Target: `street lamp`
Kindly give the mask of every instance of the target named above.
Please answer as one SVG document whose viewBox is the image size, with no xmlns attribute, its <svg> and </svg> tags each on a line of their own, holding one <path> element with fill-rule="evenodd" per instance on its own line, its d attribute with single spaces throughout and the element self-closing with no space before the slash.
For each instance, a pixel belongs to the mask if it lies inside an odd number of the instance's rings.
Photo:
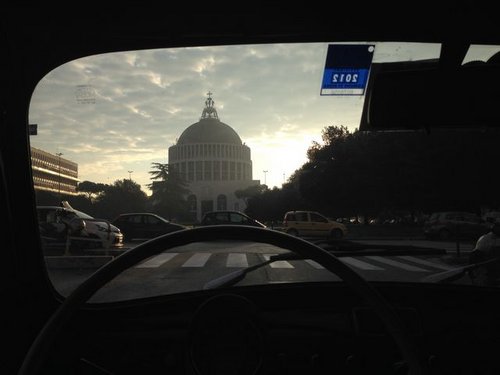
<svg viewBox="0 0 500 375">
<path fill-rule="evenodd" d="M 134 172 L 130 170 L 128 171 L 129 175 L 129 180 L 131 180 L 131 173 L 132 173 Z"/>
<path fill-rule="evenodd" d="M 60 152 L 56 153 L 56 154 L 58 157 L 58 188 L 59 200 L 61 200 L 61 156 L 64 154 Z"/>
<path fill-rule="evenodd" d="M 267 185 L 266 175 L 268 171 L 269 170 L 263 170 L 264 176 L 264 185 Z"/>
</svg>

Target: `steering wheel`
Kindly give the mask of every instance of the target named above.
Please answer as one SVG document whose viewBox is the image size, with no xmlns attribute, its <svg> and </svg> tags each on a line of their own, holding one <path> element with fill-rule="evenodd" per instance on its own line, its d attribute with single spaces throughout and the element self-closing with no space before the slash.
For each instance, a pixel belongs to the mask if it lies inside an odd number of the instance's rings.
<svg viewBox="0 0 500 375">
<path fill-rule="evenodd" d="M 237 240 L 258 242 L 272 245 L 289 250 L 308 259 L 312 259 L 339 277 L 360 296 L 364 299 L 367 303 L 378 315 L 384 324 L 387 331 L 392 337 L 399 349 L 402 356 L 408 367 L 409 374 L 429 374 L 427 362 L 420 354 L 417 346 L 410 335 L 406 331 L 399 317 L 381 295 L 367 281 L 332 254 L 312 243 L 285 233 L 269 229 L 250 226 L 236 225 L 219 225 L 186 229 L 166 234 L 143 243 L 116 258 L 98 270 L 70 294 L 54 313 L 36 337 L 25 358 L 18 374 L 23 375 L 29 375 L 38 374 L 43 365 L 52 345 L 64 325 L 72 318 L 73 314 L 101 288 L 108 282 L 125 270 L 143 260 L 175 247 L 201 241 L 228 240 Z"/>
</svg>

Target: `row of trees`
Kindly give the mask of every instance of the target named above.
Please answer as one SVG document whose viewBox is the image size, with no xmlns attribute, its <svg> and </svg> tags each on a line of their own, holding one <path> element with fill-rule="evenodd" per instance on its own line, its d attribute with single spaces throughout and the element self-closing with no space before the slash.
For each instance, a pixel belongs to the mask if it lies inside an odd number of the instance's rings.
<svg viewBox="0 0 500 375">
<path fill-rule="evenodd" d="M 113 184 L 106 184 L 84 181 L 77 186 L 77 191 L 82 194 L 78 196 L 60 196 L 56 194 L 45 192 L 37 192 L 37 205 L 59 205 L 61 200 L 67 200 L 74 207 L 95 217 L 111 220 L 119 214 L 125 212 L 155 212 L 170 220 L 182 221 L 184 222 L 192 220 L 187 205 L 186 197 L 189 192 L 186 184 L 175 171 L 169 170 L 169 164 L 153 163 L 150 173 L 152 182 L 148 186 L 153 194 L 149 196 L 142 190 L 140 185 L 131 179 L 116 180 Z"/>
<path fill-rule="evenodd" d="M 268 190 L 249 199 L 248 212 L 257 217 L 269 219 L 276 217 L 276 212 L 303 207 L 320 211 L 332 217 L 358 216 L 375 217 L 387 212 L 428 213 L 444 210 L 463 210 L 480 213 L 482 207 L 496 208 L 500 206 L 497 178 L 496 163 L 500 158 L 500 133 L 496 130 L 434 130 L 430 133 L 420 132 L 350 132 L 346 127 L 328 126 L 322 132 L 323 144 L 313 143 L 307 152 L 308 161 L 296 171 L 282 189 Z"/>
<path fill-rule="evenodd" d="M 430 212 L 442 210 L 457 210 L 478 211 L 482 206 L 499 207 L 497 176 L 495 161 L 500 160 L 500 136 L 498 131 L 434 131 L 429 134 L 421 132 L 389 132 L 367 133 L 356 130 L 352 133 L 344 126 L 328 126 L 322 130 L 322 144 L 313 143 L 307 153 L 308 161 L 296 171 L 282 187 L 270 189 L 265 185 L 252 186 L 235 192 L 236 197 L 246 200 L 247 206 L 246 213 L 263 221 L 282 220 L 285 211 L 296 209 L 314 209 L 332 217 L 348 217 L 361 215 L 374 218 L 384 212 Z M 79 184 L 78 189 L 83 195 L 79 197 L 67 197 L 72 205 L 95 216 L 109 219 L 124 211 L 153 211 L 169 219 L 185 222 L 193 220 L 187 204 L 188 186 L 174 170 L 170 170 L 168 164 L 154 163 L 150 172 L 152 182 L 148 186 L 153 192 L 149 198 L 137 183 L 130 179 L 118 180 L 109 185 L 85 181 Z"/>
</svg>

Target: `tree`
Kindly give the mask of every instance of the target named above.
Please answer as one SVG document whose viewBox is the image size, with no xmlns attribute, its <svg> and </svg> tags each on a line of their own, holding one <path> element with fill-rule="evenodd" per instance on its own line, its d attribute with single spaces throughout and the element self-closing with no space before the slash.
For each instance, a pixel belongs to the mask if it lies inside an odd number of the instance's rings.
<svg viewBox="0 0 500 375">
<path fill-rule="evenodd" d="M 351 211 L 349 215 L 376 215 L 381 212 L 430 212 L 444 210 L 457 210 L 478 211 L 480 206 L 495 206 L 498 200 L 493 190 L 495 174 L 492 162 L 500 157 L 500 150 L 495 146 L 500 138 L 500 132 L 492 130 L 485 134 L 486 130 L 456 131 L 443 131 L 435 130 L 428 134 L 424 132 L 374 132 L 370 133 L 355 131 L 351 133 L 343 127 L 329 126 L 322 133 L 324 144 L 313 143 L 308 152 L 308 162 L 303 165 L 293 177 L 297 181 L 301 196 L 313 206 L 332 212 L 339 210 Z"/>
<path fill-rule="evenodd" d="M 124 179 L 122 180 L 117 180 L 111 185 L 106 185 L 103 193 L 96 198 L 96 211 L 98 212 L 97 216 L 111 220 L 120 213 L 131 212 L 145 211 L 147 206 L 147 194 L 142 190 L 140 185 L 129 179 Z"/>
<path fill-rule="evenodd" d="M 259 195 L 263 193 L 268 189 L 267 185 L 259 184 L 255 185 L 254 185 L 247 187 L 247 188 L 235 191 L 235 196 L 239 199 L 243 199 L 245 202 L 246 207 L 248 207 L 249 203 L 249 199 Z"/>
<path fill-rule="evenodd" d="M 263 189 L 260 193 L 253 195 L 248 198 L 248 205 L 245 213 L 262 221 L 268 222 L 280 222 L 283 218 L 286 211 L 298 209 L 308 206 L 302 199 L 296 185 L 292 182 L 289 182 L 284 184 L 281 189 L 275 187 L 272 189 Z"/>
<path fill-rule="evenodd" d="M 148 185 L 152 192 L 150 199 L 153 209 L 163 216 L 170 220 L 173 218 L 183 218 L 188 217 L 188 204 L 186 198 L 190 192 L 186 183 L 178 172 L 168 164 L 156 163 L 152 163 L 153 169 L 150 171 L 152 183 Z"/>
<path fill-rule="evenodd" d="M 93 200 L 96 196 L 104 191 L 106 186 L 105 184 L 92 182 L 87 180 L 78 184 L 76 191 L 79 192 L 85 193 L 87 197 L 90 202 L 93 202 Z"/>
</svg>

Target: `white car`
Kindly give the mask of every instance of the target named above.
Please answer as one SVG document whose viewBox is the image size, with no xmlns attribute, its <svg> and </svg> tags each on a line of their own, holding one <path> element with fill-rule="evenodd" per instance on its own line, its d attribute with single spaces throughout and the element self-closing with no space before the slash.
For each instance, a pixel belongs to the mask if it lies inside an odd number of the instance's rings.
<svg viewBox="0 0 500 375">
<path fill-rule="evenodd" d="M 54 242 L 66 241 L 69 235 L 71 243 L 90 248 L 102 248 L 121 247 L 123 244 L 123 235 L 120 229 L 103 219 L 96 219 L 85 213 L 72 208 L 67 202 L 63 202 L 61 206 L 37 206 L 38 217 L 41 234 L 47 243 Z"/>
</svg>

